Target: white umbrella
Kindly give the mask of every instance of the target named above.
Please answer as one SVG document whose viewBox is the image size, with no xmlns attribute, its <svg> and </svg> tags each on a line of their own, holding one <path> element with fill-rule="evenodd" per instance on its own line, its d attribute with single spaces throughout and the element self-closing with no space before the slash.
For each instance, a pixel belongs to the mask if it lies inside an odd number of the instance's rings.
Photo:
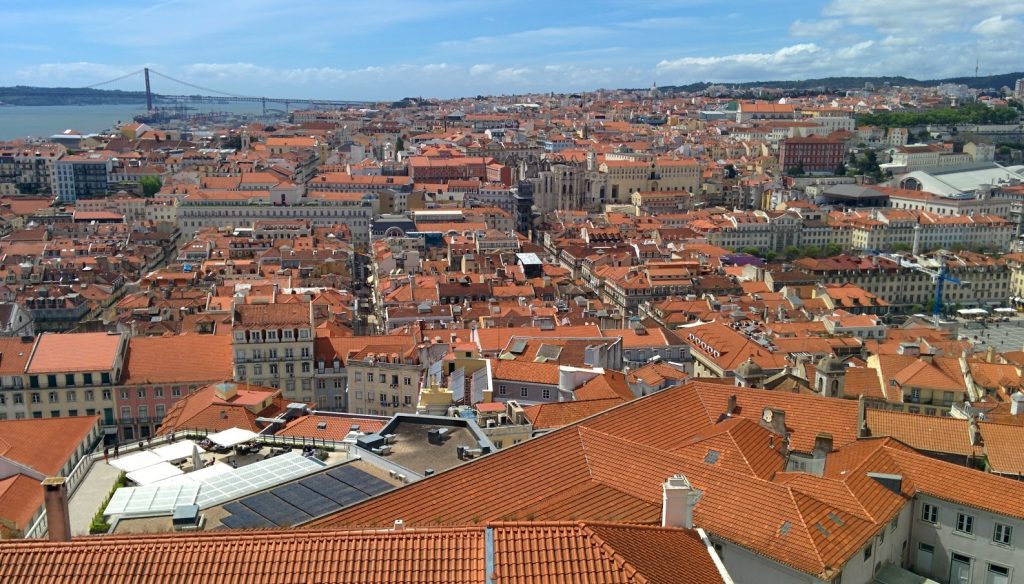
<svg viewBox="0 0 1024 584">
<path fill-rule="evenodd" d="M 192 459 L 193 466 L 193 470 L 198 470 L 203 468 L 203 462 L 200 453 L 198 445 L 193 444 L 193 448 Z"/>
</svg>

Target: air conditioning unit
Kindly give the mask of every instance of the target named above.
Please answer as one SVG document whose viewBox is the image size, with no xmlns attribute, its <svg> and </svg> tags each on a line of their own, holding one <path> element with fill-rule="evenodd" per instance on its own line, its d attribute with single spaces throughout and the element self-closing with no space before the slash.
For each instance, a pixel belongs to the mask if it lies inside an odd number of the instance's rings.
<svg viewBox="0 0 1024 584">
<path fill-rule="evenodd" d="M 384 436 L 385 445 L 386 444 L 390 445 L 395 443 L 397 439 L 397 436 L 393 434 L 388 434 Z"/>
</svg>

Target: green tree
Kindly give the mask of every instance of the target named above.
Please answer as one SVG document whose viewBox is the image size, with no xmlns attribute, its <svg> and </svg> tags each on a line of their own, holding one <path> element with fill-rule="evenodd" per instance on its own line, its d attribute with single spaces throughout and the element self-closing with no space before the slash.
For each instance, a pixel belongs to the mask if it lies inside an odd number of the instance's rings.
<svg viewBox="0 0 1024 584">
<path fill-rule="evenodd" d="M 832 257 L 840 255 L 843 251 L 843 247 L 838 244 L 830 243 L 825 246 L 824 251 L 824 257 Z"/>
<path fill-rule="evenodd" d="M 833 173 L 837 176 L 845 176 L 847 173 L 847 169 L 845 164 L 844 163 L 840 163 L 836 168 Z"/>
<path fill-rule="evenodd" d="M 150 176 L 144 176 L 139 181 L 142 188 L 144 197 L 152 197 L 158 192 L 162 186 L 162 182 L 158 177 Z"/>
<path fill-rule="evenodd" d="M 403 138 L 400 134 L 396 141 L 396 152 L 400 152 L 404 150 L 404 142 Z"/>
<path fill-rule="evenodd" d="M 786 247 L 783 253 L 788 260 L 796 259 L 800 257 L 801 250 L 795 246 Z"/>
</svg>

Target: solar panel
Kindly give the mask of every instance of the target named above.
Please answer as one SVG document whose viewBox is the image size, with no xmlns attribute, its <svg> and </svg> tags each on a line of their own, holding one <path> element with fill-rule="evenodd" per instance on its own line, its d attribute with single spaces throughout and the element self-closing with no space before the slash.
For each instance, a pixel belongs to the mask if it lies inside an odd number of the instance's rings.
<svg viewBox="0 0 1024 584">
<path fill-rule="evenodd" d="M 238 529 L 250 528 L 273 527 L 273 523 L 255 512 L 239 503 L 236 502 L 225 505 L 224 509 L 232 514 L 222 518 L 221 523 L 225 526 Z"/>
<path fill-rule="evenodd" d="M 141 514 L 162 513 L 171 511 L 181 505 L 191 504 L 195 502 L 199 491 L 199 485 L 178 485 L 134 487 L 124 487 L 117 490 L 111 498 L 104 511 L 104 515 Z"/>
<path fill-rule="evenodd" d="M 327 472 L 328 475 L 336 479 L 340 480 L 369 495 L 380 494 L 393 488 L 390 484 L 367 473 L 354 467 L 347 465 Z"/>
<path fill-rule="evenodd" d="M 269 493 L 261 493 L 244 499 L 239 502 L 280 527 L 289 527 L 311 519 L 310 515 Z"/>
<path fill-rule="evenodd" d="M 302 485 L 318 494 L 334 501 L 340 505 L 345 505 L 349 504 L 342 495 L 345 490 L 351 490 L 348 485 L 328 476 L 325 474 L 319 474 L 300 481 Z"/>
<path fill-rule="evenodd" d="M 293 483 L 275 489 L 270 493 L 313 517 L 319 516 L 339 508 L 340 504 L 298 483 Z"/>
<path fill-rule="evenodd" d="M 521 354 L 525 351 L 527 345 L 527 341 L 523 340 L 516 340 L 513 344 L 509 352 L 516 355 Z"/>
</svg>

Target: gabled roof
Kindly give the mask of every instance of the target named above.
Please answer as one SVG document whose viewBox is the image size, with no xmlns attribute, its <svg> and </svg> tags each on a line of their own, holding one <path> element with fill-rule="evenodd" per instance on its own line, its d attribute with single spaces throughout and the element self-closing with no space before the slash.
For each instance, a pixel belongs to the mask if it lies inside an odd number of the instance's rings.
<svg viewBox="0 0 1024 584">
<path fill-rule="evenodd" d="M 314 522 L 317 527 L 386 525 L 400 516 L 409 524 L 466 525 L 498 518 L 549 520 L 584 518 L 597 521 L 659 522 L 663 480 L 677 473 L 684 473 L 701 494 L 694 511 L 696 524 L 715 535 L 817 577 L 832 578 L 921 488 L 908 473 L 925 472 L 939 478 L 953 465 L 925 458 L 892 439 L 856 440 L 857 404 L 850 401 L 692 382 L 611 409 L 525 443 L 370 500 Z M 769 426 L 758 423 L 764 406 L 783 411 L 792 449 L 809 453 L 819 432 L 830 433 L 838 450 L 829 455 L 824 476 L 782 471 L 781 438 Z M 898 495 L 867 474 L 871 472 L 905 475 L 904 488 Z M 961 495 L 929 478 L 927 490 L 956 500 Z M 1007 489 L 1024 494 L 1024 487 L 1009 480 L 991 478 Z M 964 498 L 964 504 L 988 505 L 981 494 Z M 732 417 L 724 415 L 731 395 L 737 395 Z M 963 468 L 963 472 L 988 480 L 992 476 Z M 460 497 L 447 496 L 457 490 Z"/>
<path fill-rule="evenodd" d="M 95 416 L 9 420 L 0 421 L 0 456 L 36 470 L 44 475 L 51 476 L 58 474 L 97 425 L 99 419 Z"/>
</svg>

